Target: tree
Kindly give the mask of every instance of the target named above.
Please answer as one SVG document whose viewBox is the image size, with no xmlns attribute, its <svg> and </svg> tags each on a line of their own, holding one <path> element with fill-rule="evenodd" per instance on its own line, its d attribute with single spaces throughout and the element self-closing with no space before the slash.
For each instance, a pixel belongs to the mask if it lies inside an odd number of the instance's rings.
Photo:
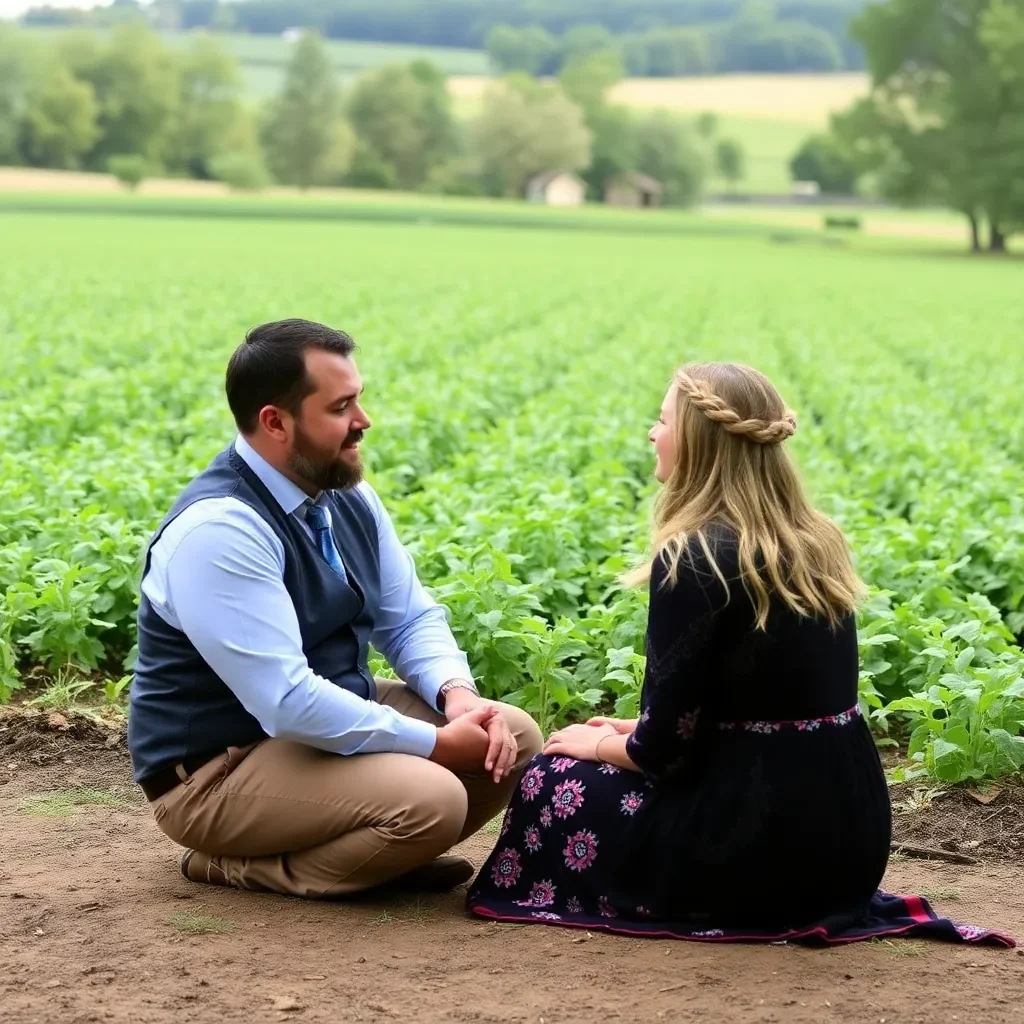
<svg viewBox="0 0 1024 1024">
<path fill-rule="evenodd" d="M 132 22 L 140 23 L 145 21 L 146 16 L 137 0 L 113 0 L 111 4 L 95 9 L 92 13 L 91 23 L 100 27 L 104 27 Z"/>
<path fill-rule="evenodd" d="M 637 120 L 634 130 L 637 157 L 636 168 L 660 182 L 664 188 L 664 202 L 671 205 L 688 206 L 694 204 L 700 197 L 706 170 L 704 158 L 692 140 L 684 124 L 667 112 L 659 111 Z"/>
<path fill-rule="evenodd" d="M 736 185 L 746 174 L 746 156 L 743 147 L 736 139 L 724 138 L 718 141 L 715 150 L 715 164 L 718 174 L 728 182 L 731 189 L 735 190 Z"/>
<path fill-rule="evenodd" d="M 350 124 L 342 118 L 338 118 L 332 124 L 329 137 L 329 146 L 320 169 L 318 183 L 331 186 L 339 186 L 345 183 L 355 155 L 358 143 L 355 132 Z"/>
<path fill-rule="evenodd" d="M 263 136 L 270 166 L 278 180 L 304 190 L 319 182 L 337 138 L 336 123 L 339 117 L 339 98 L 328 54 L 320 35 L 306 31 L 296 45 L 287 69 L 282 92 L 270 105 L 264 125 Z"/>
<path fill-rule="evenodd" d="M 259 152 L 227 152 L 211 158 L 209 168 L 210 174 L 215 180 L 222 181 L 235 191 L 258 191 L 269 185 L 269 174 Z"/>
<path fill-rule="evenodd" d="M 625 77 L 625 71 L 621 57 L 615 50 L 605 50 L 591 53 L 585 56 L 571 58 L 564 67 L 559 78 L 563 91 L 586 112 L 596 110 L 605 104 L 608 91 Z"/>
<path fill-rule="evenodd" d="M 77 168 L 81 157 L 93 147 L 99 135 L 97 120 L 98 108 L 92 86 L 88 83 L 75 79 L 61 63 L 50 63 L 36 88 L 30 90 L 21 122 L 21 149 L 26 160 L 32 165 L 65 169 Z"/>
<path fill-rule="evenodd" d="M 200 35 L 182 54 L 179 61 L 179 98 L 176 124 L 168 149 L 168 165 L 199 178 L 213 177 L 211 162 L 220 154 L 245 148 L 245 114 L 242 102 L 242 80 L 237 60 L 214 40 Z"/>
<path fill-rule="evenodd" d="M 0 23 L 0 164 L 14 164 L 20 162 L 19 132 L 28 86 L 28 71 L 31 59 L 23 34 Z"/>
<path fill-rule="evenodd" d="M 97 122 L 99 129 L 96 143 L 84 160 L 86 165 L 99 169 L 105 168 L 109 157 L 115 154 L 142 154 L 151 166 L 162 162 L 177 111 L 178 97 L 178 72 L 175 53 L 141 22 L 119 25 L 107 39 L 83 32 L 74 33 L 62 41 L 59 47 L 60 58 L 74 77 L 91 85 L 98 105 Z"/>
<path fill-rule="evenodd" d="M 815 134 L 806 139 L 790 162 L 790 172 L 794 180 L 816 182 L 823 193 L 836 195 L 850 195 L 854 193 L 859 174 L 856 162 L 836 135 L 824 132 Z"/>
<path fill-rule="evenodd" d="M 718 127 L 718 117 L 714 112 L 708 111 L 699 115 L 695 120 L 694 125 L 697 135 L 705 141 L 710 141 L 716 134 Z"/>
<path fill-rule="evenodd" d="M 485 187 L 494 195 L 523 196 L 528 179 L 535 174 L 553 170 L 576 171 L 587 167 L 590 162 L 592 137 L 580 108 L 570 100 L 560 88 L 540 86 L 529 80 L 513 79 L 492 84 L 484 94 L 482 111 L 474 126 L 473 137 Z"/>
<path fill-rule="evenodd" d="M 638 147 L 633 116 L 629 108 L 619 105 L 604 105 L 587 115 L 587 125 L 592 134 L 591 159 L 589 167 L 581 174 L 587 183 L 590 196 L 595 199 L 603 197 L 605 186 L 612 178 L 637 168 Z"/>
<path fill-rule="evenodd" d="M 990 250 L 1003 251 L 1007 232 L 1019 230 L 1024 218 L 1024 199 L 1019 170 L 1024 164 L 1024 68 L 1021 61 L 1024 33 L 1024 10 L 1011 0 L 960 0 L 942 5 L 922 0 L 890 0 L 867 7 L 853 24 L 852 32 L 864 47 L 873 84 L 872 96 L 835 120 L 835 129 L 868 169 L 878 174 L 882 192 L 905 202 L 928 200 L 940 202 L 963 213 L 971 223 L 973 245 L 980 248 L 981 223 L 988 221 Z"/>
<path fill-rule="evenodd" d="M 541 73 L 558 54 L 559 47 L 556 39 L 544 29 L 534 25 L 520 29 L 507 25 L 496 25 L 486 36 L 485 49 L 494 67 L 500 72 L 510 72 L 519 71 L 534 75 Z"/>
<path fill-rule="evenodd" d="M 719 61 L 717 70 L 730 71 L 742 70 L 771 72 L 800 71 L 835 71 L 843 66 L 843 55 L 833 34 L 804 20 L 777 18 L 773 5 L 765 0 L 748 0 L 733 19 L 718 32 Z"/>
<path fill-rule="evenodd" d="M 594 54 L 615 49 L 615 41 L 611 32 L 604 25 L 589 23 L 574 25 L 567 30 L 562 38 L 561 47 L 563 66 L 571 61 L 584 59 Z"/>
<path fill-rule="evenodd" d="M 148 174 L 150 170 L 144 157 L 139 154 L 114 154 L 108 159 L 107 170 L 122 183 L 130 191 L 135 191 Z"/>
<path fill-rule="evenodd" d="M 607 92 L 625 76 L 621 56 L 613 51 L 600 51 L 581 58 L 573 58 L 561 72 L 560 83 L 564 91 L 583 111 L 586 124 L 592 137 L 590 166 L 582 173 L 592 199 L 601 197 L 608 179 L 632 169 L 636 154 L 629 111 L 625 107 L 608 105 Z"/>
<path fill-rule="evenodd" d="M 623 44 L 627 65 L 633 75 L 641 74 L 656 77 L 702 74 L 715 69 L 715 61 L 708 32 L 699 28 L 660 28 L 651 30 L 642 35 L 626 37 Z"/>
<path fill-rule="evenodd" d="M 426 60 L 406 65 L 390 65 L 368 72 L 359 79 L 347 101 L 348 116 L 362 145 L 377 156 L 381 164 L 391 168 L 396 182 L 402 188 L 417 189 L 425 182 L 432 168 L 448 160 L 456 147 L 455 126 L 445 75 Z"/>
</svg>

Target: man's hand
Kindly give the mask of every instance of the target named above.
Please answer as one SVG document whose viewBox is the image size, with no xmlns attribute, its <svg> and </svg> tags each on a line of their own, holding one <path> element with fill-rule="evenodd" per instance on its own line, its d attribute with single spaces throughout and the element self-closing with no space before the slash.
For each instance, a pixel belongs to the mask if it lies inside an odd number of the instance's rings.
<svg viewBox="0 0 1024 1024">
<path fill-rule="evenodd" d="M 492 773 L 495 784 L 508 775 L 515 763 L 518 753 L 517 744 L 509 729 L 507 724 L 494 703 L 486 700 L 467 689 L 456 688 L 448 691 L 446 696 L 444 714 L 449 723 L 454 723 L 464 716 L 480 708 L 488 708 L 493 714 L 484 724 L 488 739 L 488 746 L 484 762 L 484 769 Z"/>
<path fill-rule="evenodd" d="M 489 749 L 490 742 L 486 726 L 498 712 L 493 706 L 483 705 L 464 713 L 447 725 L 437 728 L 435 747 L 428 759 L 456 773 L 479 773 Z"/>
</svg>

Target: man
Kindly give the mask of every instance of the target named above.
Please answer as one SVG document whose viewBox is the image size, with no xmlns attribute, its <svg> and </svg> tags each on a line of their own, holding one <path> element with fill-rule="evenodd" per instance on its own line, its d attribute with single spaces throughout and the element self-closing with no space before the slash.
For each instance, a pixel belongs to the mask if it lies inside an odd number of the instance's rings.
<svg viewBox="0 0 1024 1024">
<path fill-rule="evenodd" d="M 316 323 L 291 319 L 254 328 L 229 360 L 225 391 L 240 434 L 184 490 L 148 546 L 140 597 L 138 657 L 130 699 L 128 738 L 136 780 L 147 794 L 160 830 L 185 848 L 180 868 L 189 880 L 316 898 L 343 897 L 388 883 L 405 888 L 446 889 L 468 880 L 474 868 L 467 860 L 440 855 L 481 827 L 507 803 L 525 764 L 542 746 L 538 728 L 524 711 L 481 699 L 440 607 L 426 594 L 377 494 L 363 480 L 359 446 L 370 422 L 360 403 L 362 388 L 349 335 Z M 371 642 L 405 683 L 373 679 L 368 667 Z"/>
</svg>

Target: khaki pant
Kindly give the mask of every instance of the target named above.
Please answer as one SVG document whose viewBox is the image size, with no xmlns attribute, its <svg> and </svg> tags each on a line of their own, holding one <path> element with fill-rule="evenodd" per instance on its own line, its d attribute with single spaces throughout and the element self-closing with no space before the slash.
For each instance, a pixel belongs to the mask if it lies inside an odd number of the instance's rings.
<svg viewBox="0 0 1024 1024">
<path fill-rule="evenodd" d="M 396 752 L 339 756 L 291 741 L 268 739 L 248 748 L 230 748 L 152 804 L 159 829 L 177 843 L 209 855 L 234 886 L 311 898 L 341 897 L 376 886 L 428 862 L 480 828 L 506 806 L 527 762 L 541 749 L 540 729 L 524 711 L 502 703 L 499 708 L 518 744 L 517 762 L 509 776 L 497 784 L 485 773 L 459 776 L 424 758 Z M 412 718 L 442 726 L 445 719 L 402 683 L 378 680 L 378 701 Z"/>
</svg>

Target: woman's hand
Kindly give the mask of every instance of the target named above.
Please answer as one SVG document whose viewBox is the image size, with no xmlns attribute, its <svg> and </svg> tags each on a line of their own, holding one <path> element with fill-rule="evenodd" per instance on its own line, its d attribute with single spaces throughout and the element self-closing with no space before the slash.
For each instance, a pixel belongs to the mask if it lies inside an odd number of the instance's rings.
<svg viewBox="0 0 1024 1024">
<path fill-rule="evenodd" d="M 602 739 L 619 734 L 617 730 L 609 725 L 605 726 L 588 725 L 571 725 L 551 735 L 543 749 L 543 754 L 565 756 L 585 761 L 600 761 L 596 748 Z"/>
<path fill-rule="evenodd" d="M 635 730 L 638 723 L 638 719 L 626 720 L 601 717 L 597 717 L 589 720 L 586 725 L 592 727 L 598 727 L 611 726 L 618 735 L 631 735 Z"/>
</svg>

